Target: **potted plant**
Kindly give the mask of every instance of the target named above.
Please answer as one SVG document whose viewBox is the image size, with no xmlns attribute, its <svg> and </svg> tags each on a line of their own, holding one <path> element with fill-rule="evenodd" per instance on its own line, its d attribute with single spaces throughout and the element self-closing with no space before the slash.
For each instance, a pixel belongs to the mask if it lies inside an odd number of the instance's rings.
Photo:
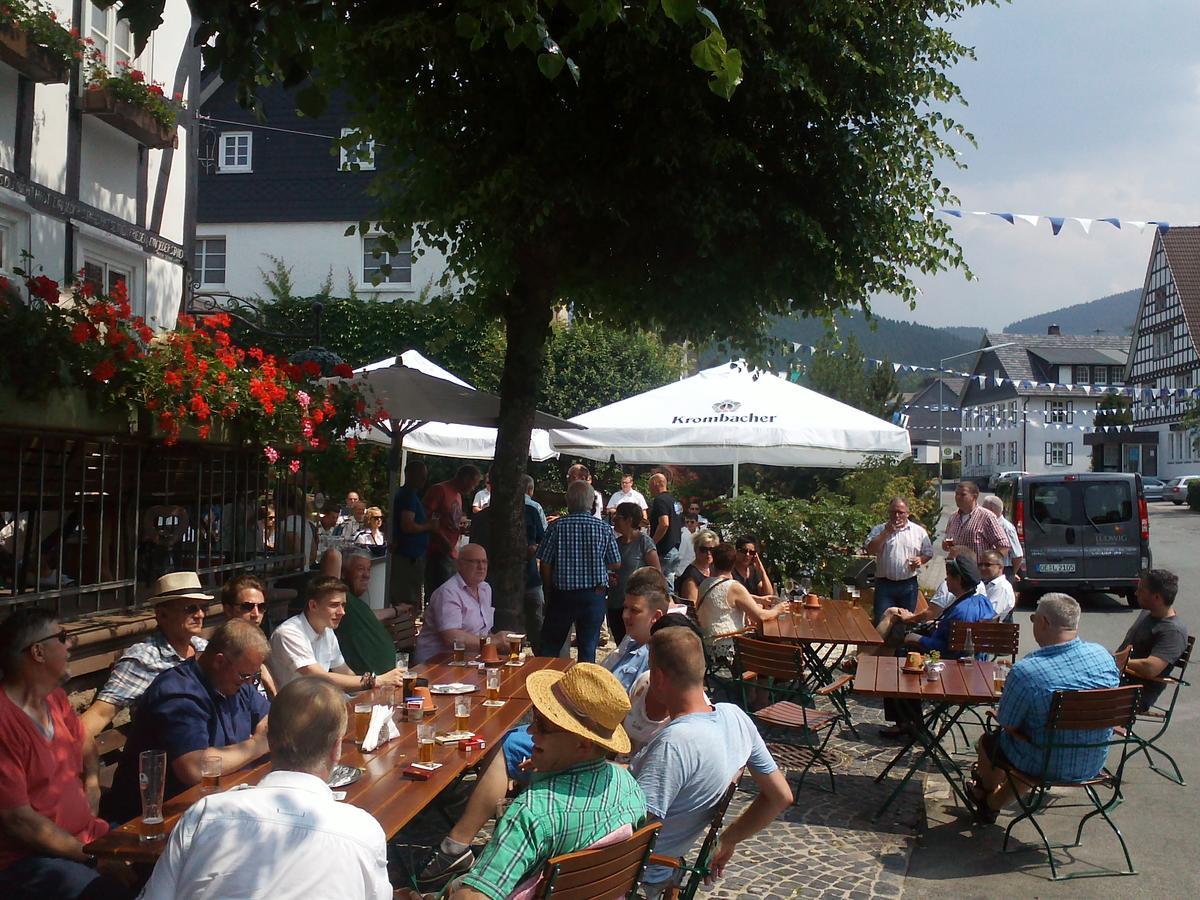
<svg viewBox="0 0 1200 900">
<path fill-rule="evenodd" d="M 38 83 L 67 83 L 71 64 L 84 56 L 85 46 L 75 29 L 68 30 L 58 23 L 56 12 L 43 0 L 3 0 L 0 4 L 0 60 Z"/>
<path fill-rule="evenodd" d="M 99 54 L 93 50 L 88 70 L 88 79 L 82 100 L 83 111 L 104 121 L 148 147 L 161 149 L 177 145 L 176 124 L 178 115 L 185 107 L 181 93 L 168 99 L 162 84 L 147 81 L 144 73 L 122 61 L 118 62 L 115 71 L 110 71 L 103 63 Z"/>
</svg>

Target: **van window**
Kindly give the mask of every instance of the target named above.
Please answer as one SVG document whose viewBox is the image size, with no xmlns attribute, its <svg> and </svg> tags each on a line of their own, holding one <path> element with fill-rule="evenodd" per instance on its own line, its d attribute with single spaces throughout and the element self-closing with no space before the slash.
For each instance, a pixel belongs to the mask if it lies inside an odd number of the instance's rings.
<svg viewBox="0 0 1200 900">
<path fill-rule="evenodd" d="M 1071 525 L 1071 490 L 1066 484 L 1035 484 L 1031 486 L 1030 503 L 1033 519 L 1041 525 Z"/>
<path fill-rule="evenodd" d="M 1126 523 L 1133 518 L 1133 502 L 1129 482 L 1101 482 L 1084 485 L 1084 508 L 1088 518 L 1097 525 Z"/>
</svg>

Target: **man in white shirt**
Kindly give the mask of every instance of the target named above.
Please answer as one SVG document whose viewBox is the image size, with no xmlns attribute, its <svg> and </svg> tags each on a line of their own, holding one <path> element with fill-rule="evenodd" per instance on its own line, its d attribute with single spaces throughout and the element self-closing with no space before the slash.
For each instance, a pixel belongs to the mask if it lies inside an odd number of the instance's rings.
<svg viewBox="0 0 1200 900">
<path fill-rule="evenodd" d="M 345 662 L 334 632 L 345 615 L 347 585 L 337 577 L 316 575 L 308 584 L 304 612 L 286 620 L 277 627 L 271 637 L 271 652 L 268 665 L 277 687 L 281 688 L 301 675 L 311 675 L 321 677 L 343 691 L 356 691 L 369 689 L 377 685 L 393 685 L 401 683 L 402 675 L 398 668 L 382 674 L 369 673 L 356 675 Z"/>
<path fill-rule="evenodd" d="M 568 469 L 567 483 L 569 487 L 572 482 L 583 481 L 593 486 L 594 493 L 592 513 L 595 518 L 602 518 L 605 507 L 602 493 L 592 485 L 592 477 L 587 467 L 581 464 L 575 464 Z"/>
<path fill-rule="evenodd" d="M 621 490 L 613 494 L 607 502 L 606 509 L 610 517 L 620 503 L 627 502 L 637 503 L 643 511 L 649 508 L 643 495 L 633 487 L 633 476 L 628 473 L 623 473 L 620 480 Z"/>
<path fill-rule="evenodd" d="M 876 558 L 876 577 L 874 611 L 874 620 L 877 624 L 889 608 L 900 608 L 911 612 L 915 610 L 918 590 L 917 570 L 933 556 L 932 546 L 927 530 L 909 519 L 909 505 L 903 497 L 894 497 L 889 504 L 887 521 L 874 527 L 868 535 L 864 546 L 865 551 Z"/>
<path fill-rule="evenodd" d="M 987 495 L 980 501 L 980 505 L 992 512 L 996 517 L 1007 538 L 1010 550 L 1003 555 L 1004 573 L 1011 583 L 1017 583 L 1023 576 L 1023 572 L 1025 567 L 1023 549 L 1019 541 L 1015 525 L 1004 516 L 1003 502 L 997 495 Z"/>
<path fill-rule="evenodd" d="M 336 801 L 326 781 L 338 762 L 347 722 L 346 704 L 341 692 L 319 677 L 299 677 L 282 687 L 273 704 L 267 732 L 273 770 L 255 786 L 244 786 L 201 798 L 184 813 L 175 827 L 141 896 L 142 900 L 212 897 L 264 897 L 315 900 L 349 897 L 385 900 L 393 896 L 387 873 L 386 838 L 381 826 L 367 811 Z"/>
<path fill-rule="evenodd" d="M 1004 574 L 1003 554 L 993 549 L 984 552 L 979 563 L 979 567 L 985 592 L 999 620 L 1003 622 L 1011 622 L 1012 614 L 1016 604 L 1014 589 Z"/>
</svg>

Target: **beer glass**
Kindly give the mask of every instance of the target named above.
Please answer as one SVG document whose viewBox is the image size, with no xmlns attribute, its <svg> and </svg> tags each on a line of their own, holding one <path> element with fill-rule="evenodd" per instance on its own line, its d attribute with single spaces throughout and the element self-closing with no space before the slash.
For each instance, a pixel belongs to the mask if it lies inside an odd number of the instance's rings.
<svg viewBox="0 0 1200 900">
<path fill-rule="evenodd" d="M 203 755 L 201 762 L 201 794 L 208 794 L 214 793 L 219 790 L 220 778 L 222 774 L 222 757 L 216 754 Z"/>
<path fill-rule="evenodd" d="M 148 750 L 139 753 L 139 782 L 142 810 L 142 827 L 140 831 L 140 841 L 156 841 L 165 838 L 163 811 L 162 807 L 166 773 L 166 751 Z"/>
<path fill-rule="evenodd" d="M 1004 688 L 1008 673 L 1008 665 L 1001 661 L 997 661 L 993 670 L 993 690 L 996 695 L 1001 694 Z"/>
<path fill-rule="evenodd" d="M 370 723 L 372 710 L 372 704 L 368 702 L 359 702 L 354 705 L 355 729 L 355 741 L 361 746 L 366 738 Z"/>
<path fill-rule="evenodd" d="M 522 643 L 524 636 L 523 634 L 509 633 L 507 637 L 509 645 L 509 661 L 515 663 L 519 661 Z"/>
<path fill-rule="evenodd" d="M 456 665 L 461 665 L 465 664 L 465 643 L 462 641 L 453 641 L 453 663 Z"/>
<path fill-rule="evenodd" d="M 417 727 L 418 749 L 418 761 L 421 763 L 432 763 L 434 760 L 435 736 L 434 724 L 420 723 Z"/>
<path fill-rule="evenodd" d="M 414 695 L 414 691 L 418 675 L 411 670 L 406 670 L 403 675 L 402 681 L 403 693 L 403 698 L 406 700 Z"/>
<path fill-rule="evenodd" d="M 500 684 L 500 670 L 493 668 L 486 671 L 486 684 L 487 700 L 490 702 L 497 702 L 500 698 L 499 694 Z"/>
<path fill-rule="evenodd" d="M 469 731 L 469 721 L 471 710 L 471 699 L 469 696 L 461 695 L 455 697 L 455 723 L 456 731 Z"/>
</svg>

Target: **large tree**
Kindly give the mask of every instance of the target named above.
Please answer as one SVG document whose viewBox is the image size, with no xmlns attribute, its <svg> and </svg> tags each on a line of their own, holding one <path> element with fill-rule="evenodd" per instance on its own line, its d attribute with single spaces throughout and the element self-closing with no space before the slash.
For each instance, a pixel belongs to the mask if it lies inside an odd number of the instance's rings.
<svg viewBox="0 0 1200 900">
<path fill-rule="evenodd" d="M 649 327 L 670 338 L 731 339 L 752 347 L 768 316 L 821 313 L 862 304 L 879 291 L 914 299 L 909 270 L 936 271 L 962 264 L 960 252 L 933 208 L 953 201 L 933 167 L 955 152 L 946 140 L 964 132 L 942 110 L 959 95 L 945 71 L 968 52 L 944 27 L 977 0 L 829 0 L 801 3 L 717 0 L 702 8 L 695 0 L 394 0 L 192 0 L 207 59 L 251 101 L 255 84 L 273 78 L 298 87 L 300 109 L 315 109 L 334 86 L 348 92 L 353 123 L 385 147 L 396 163 L 375 177 L 379 219 L 393 235 L 415 230 L 425 242 L 446 249 L 453 273 L 471 286 L 476 302 L 503 321 L 507 336 L 500 435 L 493 471 L 495 517 L 511 527 L 494 527 L 499 622 L 510 623 L 519 605 L 521 574 L 519 488 L 553 307 L 563 302 L 613 325 Z M 123 0 L 122 8 L 140 34 L 151 28 L 165 0 Z"/>
</svg>

